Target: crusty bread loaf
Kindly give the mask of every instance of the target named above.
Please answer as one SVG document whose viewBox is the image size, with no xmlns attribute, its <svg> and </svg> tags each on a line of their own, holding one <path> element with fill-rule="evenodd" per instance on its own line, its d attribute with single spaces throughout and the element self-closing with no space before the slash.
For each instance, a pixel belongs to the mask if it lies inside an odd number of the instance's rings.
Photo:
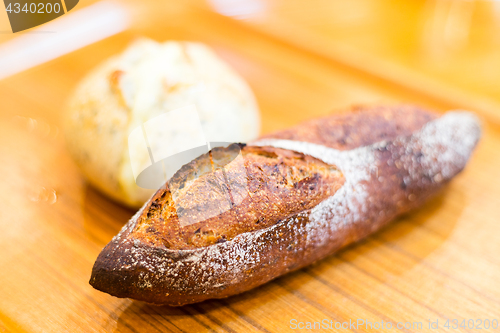
<svg viewBox="0 0 500 333">
<path fill-rule="evenodd" d="M 398 106 L 394 107 L 373 107 L 311 121 L 294 128 L 263 137 L 247 146 L 238 145 L 212 150 L 211 154 L 200 157 L 184 167 L 147 202 L 100 254 L 94 266 L 90 283 L 96 288 L 118 297 L 128 297 L 156 304 L 182 305 L 202 301 L 206 299 L 227 297 L 253 288 L 286 273 L 308 265 L 378 230 L 395 217 L 420 205 L 463 169 L 480 136 L 480 126 L 475 116 L 465 112 L 451 112 L 440 117 L 416 107 Z M 222 169 L 212 169 L 219 159 Z"/>
</svg>

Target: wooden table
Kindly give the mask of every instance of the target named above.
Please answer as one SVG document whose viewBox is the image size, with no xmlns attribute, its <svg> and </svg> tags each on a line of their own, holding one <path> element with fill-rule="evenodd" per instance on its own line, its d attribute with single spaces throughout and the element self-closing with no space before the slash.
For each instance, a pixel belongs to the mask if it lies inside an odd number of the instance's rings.
<svg viewBox="0 0 500 333">
<path fill-rule="evenodd" d="M 368 1 L 355 0 L 343 7 L 333 1 L 273 1 L 244 14 L 245 20 L 223 16 L 222 1 L 197 1 L 159 3 L 151 1 L 124 1 L 132 16 L 132 23 L 126 31 L 0 81 L 0 203 L 0 331 L 41 332 L 66 332 L 115 331 L 119 332 L 292 331 L 291 319 L 302 323 L 326 320 L 342 323 L 360 319 L 374 323 L 410 323 L 400 331 L 409 332 L 428 330 L 429 321 L 438 322 L 443 331 L 446 321 L 469 319 L 500 320 L 500 153 L 500 98 L 498 94 L 498 78 L 486 71 L 459 71 L 461 64 L 473 65 L 464 56 L 452 57 L 441 73 L 431 70 L 429 62 L 412 63 L 407 51 L 418 37 L 416 32 L 404 43 L 390 27 L 399 23 L 404 31 L 416 25 L 414 17 L 423 8 L 416 1 L 404 0 L 395 8 L 395 1 L 374 1 L 360 19 L 355 15 Z M 482 118 L 484 129 L 483 139 L 465 171 L 456 178 L 438 198 L 362 242 L 303 270 L 290 274 L 242 295 L 180 308 L 160 307 L 113 297 L 95 290 L 88 284 L 91 268 L 99 252 L 134 212 L 111 201 L 88 185 L 66 151 L 59 126 L 66 99 L 79 80 L 93 67 L 104 59 L 122 50 L 140 34 L 159 40 L 174 39 L 200 40 L 210 45 L 249 82 L 257 97 L 262 113 L 263 133 L 278 130 L 312 117 L 324 115 L 353 104 L 410 102 L 433 108 L 439 112 L 459 108 L 470 108 Z M 489 80 L 497 85 L 484 89 L 482 75 L 490 75 Z M 347 39 L 336 23 L 351 27 Z M 474 332 L 471 328 L 459 327 L 452 332 Z M 392 18 L 394 11 L 406 16 L 408 20 Z M 14 37 L 3 33 L 0 41 L 5 42 Z M 491 72 L 500 68 L 491 58 Z M 367 331 L 350 327 L 338 331 Z M 341 9 L 346 16 L 329 14 Z M 93 3 L 84 1 L 75 10 Z M 423 323 L 423 330 L 414 325 Z"/>
</svg>

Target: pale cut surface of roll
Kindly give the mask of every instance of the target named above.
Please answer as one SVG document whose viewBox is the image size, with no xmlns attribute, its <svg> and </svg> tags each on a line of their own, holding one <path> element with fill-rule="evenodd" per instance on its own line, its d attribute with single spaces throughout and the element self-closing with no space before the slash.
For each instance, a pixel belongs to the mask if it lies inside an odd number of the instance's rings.
<svg viewBox="0 0 500 333">
<path fill-rule="evenodd" d="M 133 170 L 144 170 L 151 162 L 150 154 L 143 144 L 129 144 L 128 137 L 132 131 L 163 114 L 191 106 L 195 107 L 199 119 L 194 120 L 184 117 L 164 131 L 147 137 L 149 146 L 169 146 L 191 135 L 185 130 L 191 128 L 194 121 L 201 123 L 206 142 L 246 142 L 256 138 L 259 132 L 260 122 L 258 107 L 252 92 L 247 83 L 208 47 L 200 43 L 171 41 L 160 43 L 147 39 L 140 39 L 128 47 L 124 52 L 105 61 L 85 77 L 76 89 L 70 100 L 64 126 L 68 148 L 89 182 L 110 197 L 131 207 L 139 207 L 156 191 L 137 186 Z"/>
</svg>

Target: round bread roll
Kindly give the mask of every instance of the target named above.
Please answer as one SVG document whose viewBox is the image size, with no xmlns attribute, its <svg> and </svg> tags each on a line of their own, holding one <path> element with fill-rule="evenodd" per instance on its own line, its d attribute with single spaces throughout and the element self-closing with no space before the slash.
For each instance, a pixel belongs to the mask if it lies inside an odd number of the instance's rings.
<svg viewBox="0 0 500 333">
<path fill-rule="evenodd" d="M 133 170 L 143 170 L 151 163 L 150 152 L 129 144 L 129 135 L 149 121 L 154 124 L 154 118 L 175 110 L 180 117 L 175 118 L 175 123 L 168 125 L 161 135 L 148 136 L 148 147 L 163 146 L 184 140 L 187 134 L 182 131 L 193 127 L 188 117 L 182 117 L 183 108 L 194 106 L 207 142 L 246 142 L 258 137 L 260 123 L 258 107 L 252 92 L 246 82 L 226 64 L 208 47 L 200 43 L 172 41 L 161 43 L 146 39 L 141 39 L 133 44 L 120 55 L 110 58 L 84 78 L 71 98 L 64 126 L 68 148 L 90 183 L 112 198 L 131 207 L 139 207 L 156 191 L 137 186 Z"/>
</svg>

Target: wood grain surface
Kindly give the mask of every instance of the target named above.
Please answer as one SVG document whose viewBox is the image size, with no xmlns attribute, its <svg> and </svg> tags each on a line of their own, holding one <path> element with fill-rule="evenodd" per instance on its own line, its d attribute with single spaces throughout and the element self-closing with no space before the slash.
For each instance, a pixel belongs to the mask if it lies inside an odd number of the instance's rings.
<svg viewBox="0 0 500 333">
<path fill-rule="evenodd" d="M 220 1 L 205 2 L 200 0 L 158 3 L 151 1 L 123 1 L 132 14 L 131 29 L 0 81 L 0 218 L 0 331 L 39 332 L 240 332 L 251 331 L 274 332 L 292 331 L 290 322 L 317 322 L 324 319 L 342 323 L 360 319 L 374 323 L 423 323 L 422 329 L 412 326 L 392 331 L 428 331 L 429 321 L 439 321 L 440 331 L 475 332 L 472 327 L 443 328 L 446 320 L 481 319 L 500 320 L 500 181 L 498 175 L 500 168 L 500 115 L 498 85 L 483 89 L 481 77 L 487 72 L 459 71 L 460 62 L 449 60 L 457 73 L 439 75 L 422 67 L 416 67 L 393 55 L 402 54 L 417 36 L 409 34 L 407 43 L 401 40 L 390 43 L 379 36 L 391 33 L 391 25 L 399 23 L 404 27 L 417 24 L 411 20 L 362 19 L 368 25 L 351 26 L 352 38 L 337 31 L 326 44 L 324 31 L 333 31 L 326 1 L 271 1 L 258 11 L 244 17 L 230 17 L 220 14 Z M 235 297 L 178 308 L 152 306 L 126 299 L 118 299 L 93 289 L 88 283 L 93 263 L 100 251 L 134 213 L 108 199 L 88 185 L 66 151 L 60 128 L 60 119 L 67 97 L 80 79 L 99 62 L 120 51 L 141 34 L 159 40 L 199 40 L 207 43 L 248 81 L 255 93 L 262 112 L 263 134 L 285 128 L 306 119 L 327 114 L 353 104 L 380 103 L 416 103 L 439 111 L 468 108 L 477 113 L 483 121 L 483 138 L 468 166 L 436 199 L 362 242 L 303 270 L 284 276 L 259 288 Z M 393 8 L 395 1 L 371 1 L 382 18 L 395 12 L 411 18 L 421 5 L 409 0 Z M 350 327 L 336 331 L 384 331 Z M 349 53 L 337 53 L 324 50 L 341 49 L 340 42 Z M 95 1 L 84 1 L 77 5 L 82 8 Z M 1 35 L 0 41 L 5 42 L 13 36 Z M 356 56 L 346 62 L 345 54 Z M 369 2 L 357 0 L 352 6 Z M 307 22 L 296 19 L 308 17 Z M 491 82 L 498 83 L 498 75 Z"/>
</svg>

